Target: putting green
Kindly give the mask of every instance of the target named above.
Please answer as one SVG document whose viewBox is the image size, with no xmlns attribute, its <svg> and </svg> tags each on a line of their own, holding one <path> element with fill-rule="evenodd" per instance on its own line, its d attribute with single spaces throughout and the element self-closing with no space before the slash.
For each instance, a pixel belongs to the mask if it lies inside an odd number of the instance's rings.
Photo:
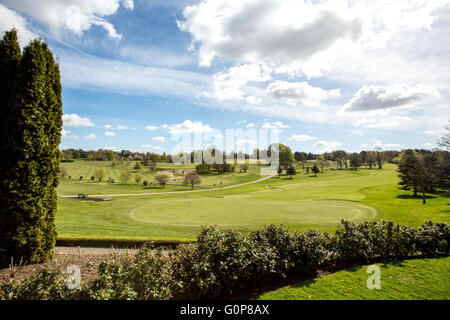
<svg viewBox="0 0 450 320">
<path fill-rule="evenodd" d="M 207 220 L 209 225 L 215 225 L 226 228 L 252 228 L 269 224 L 280 223 L 292 226 L 301 225 L 327 225 L 334 226 L 343 219 L 357 222 L 375 218 L 376 210 L 368 206 L 348 201 L 314 200 L 280 201 L 261 201 L 246 199 L 229 199 L 191 198 L 193 199 L 162 200 L 155 200 L 143 206 L 138 207 L 129 212 L 129 216 L 135 221 L 151 225 L 178 227 L 201 227 Z"/>
</svg>

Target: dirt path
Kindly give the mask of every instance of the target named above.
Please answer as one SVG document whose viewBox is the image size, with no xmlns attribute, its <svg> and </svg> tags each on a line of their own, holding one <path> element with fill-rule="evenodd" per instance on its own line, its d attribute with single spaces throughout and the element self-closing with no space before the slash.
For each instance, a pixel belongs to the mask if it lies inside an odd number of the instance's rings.
<svg viewBox="0 0 450 320">
<path fill-rule="evenodd" d="M 199 192 L 217 191 L 218 190 L 234 188 L 243 186 L 256 183 L 267 180 L 277 175 L 275 174 L 260 179 L 248 182 L 235 185 L 227 186 L 218 188 L 187 191 L 174 191 L 166 192 L 148 193 L 144 193 L 122 194 L 109 194 L 93 195 L 89 195 L 89 197 L 114 197 L 137 196 L 154 195 L 175 194 L 181 194 Z M 59 196 L 57 197 L 64 198 L 77 198 L 77 196 Z"/>
<path fill-rule="evenodd" d="M 59 246 L 55 247 L 55 251 L 57 254 L 66 255 L 103 255 L 115 252 L 122 253 L 128 252 L 129 253 L 133 254 L 137 252 L 137 250 L 135 249 L 123 249 L 105 248 L 101 248 L 79 247 L 57 247 Z"/>
</svg>

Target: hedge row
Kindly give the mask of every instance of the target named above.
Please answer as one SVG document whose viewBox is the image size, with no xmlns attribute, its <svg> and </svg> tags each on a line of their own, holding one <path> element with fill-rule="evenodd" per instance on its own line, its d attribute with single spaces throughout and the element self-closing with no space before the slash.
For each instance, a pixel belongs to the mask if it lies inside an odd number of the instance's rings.
<svg viewBox="0 0 450 320">
<path fill-rule="evenodd" d="M 313 231 L 301 233 L 292 233 L 284 226 L 269 226 L 257 231 L 244 234 L 233 231 L 222 232 L 212 227 L 205 228 L 199 233 L 197 243 L 183 244 L 168 253 L 144 245 L 134 257 L 102 263 L 99 268 L 99 277 L 84 284 L 80 290 L 71 290 L 66 287 L 64 274 L 57 270 L 45 270 L 21 283 L 13 281 L 0 287 L 0 298 L 5 299 L 185 299 L 228 297 L 236 295 L 252 286 L 285 277 L 290 273 L 307 274 L 324 267 L 367 264 L 376 261 L 389 261 L 413 256 L 430 257 L 450 254 L 450 225 L 445 223 L 434 223 L 430 221 L 418 228 L 413 228 L 388 222 L 367 222 L 358 224 L 342 221 L 342 225 L 337 229 L 334 235 Z"/>
</svg>

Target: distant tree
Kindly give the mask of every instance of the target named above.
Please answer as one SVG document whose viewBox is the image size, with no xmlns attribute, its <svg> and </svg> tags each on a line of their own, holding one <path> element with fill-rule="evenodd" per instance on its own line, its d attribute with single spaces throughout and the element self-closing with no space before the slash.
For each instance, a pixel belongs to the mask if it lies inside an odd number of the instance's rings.
<svg viewBox="0 0 450 320">
<path fill-rule="evenodd" d="M 274 143 L 269 146 L 267 153 L 269 157 L 274 157 L 276 158 L 278 156 L 279 165 L 286 169 L 288 167 L 294 162 L 294 156 L 293 156 L 291 148 L 283 144 L 279 143 Z M 278 147 L 278 151 L 277 153 L 277 149 Z"/>
<path fill-rule="evenodd" d="M 383 153 L 381 149 L 382 148 L 376 148 L 376 161 L 378 168 L 378 169 L 382 169 L 383 164 L 385 160 L 384 157 Z"/>
<path fill-rule="evenodd" d="M 157 166 L 157 160 L 155 159 L 150 159 L 150 161 L 148 161 L 148 166 L 149 170 L 153 172 L 153 170 L 154 172 Z"/>
<path fill-rule="evenodd" d="M 103 169 L 97 169 L 94 174 L 95 178 L 100 182 L 102 181 L 106 174 L 105 170 Z"/>
<path fill-rule="evenodd" d="M 64 178 L 68 175 L 66 168 L 63 166 L 61 166 L 60 172 L 61 178 L 65 179 Z"/>
<path fill-rule="evenodd" d="M 320 155 L 316 157 L 316 162 L 320 168 L 321 172 L 323 173 L 324 168 L 325 164 L 325 160 L 324 155 Z"/>
<path fill-rule="evenodd" d="M 320 171 L 317 165 L 318 164 L 314 164 L 313 168 L 312 169 L 313 173 L 314 171 L 315 176 L 317 176 L 317 173 L 321 172 Z"/>
<path fill-rule="evenodd" d="M 136 161 L 134 168 L 136 170 L 141 170 L 142 168 L 141 162 L 140 161 Z"/>
<path fill-rule="evenodd" d="M 281 175 L 283 171 L 280 165 L 277 170 L 278 175 L 281 176 Z"/>
<path fill-rule="evenodd" d="M 292 178 L 293 177 L 291 176 L 296 175 L 296 171 L 294 167 L 292 166 L 291 166 L 287 168 L 286 172 L 290 177 L 291 180 Z"/>
<path fill-rule="evenodd" d="M 80 176 L 79 179 L 81 182 L 83 180 L 83 176 Z"/>
<path fill-rule="evenodd" d="M 93 182 L 95 181 L 95 176 L 91 176 L 90 180 Z"/>
<path fill-rule="evenodd" d="M 245 172 L 247 171 L 249 166 L 247 165 L 249 164 L 243 163 L 245 164 L 241 164 L 240 167 L 240 171 Z"/>
<path fill-rule="evenodd" d="M 106 157 L 108 161 L 113 161 L 114 159 L 114 155 L 112 151 L 106 151 Z"/>
<path fill-rule="evenodd" d="M 299 160 L 297 160 L 301 163 L 302 167 L 303 172 L 305 169 L 305 165 L 307 162 L 306 156 L 305 153 L 301 152 L 300 155 Z"/>
<path fill-rule="evenodd" d="M 338 168 L 340 169 L 344 168 L 342 167 L 347 164 L 347 160 L 348 156 L 346 152 L 342 150 L 337 150 L 332 152 L 332 159 L 337 162 L 336 163 Z"/>
<path fill-rule="evenodd" d="M 373 166 L 376 162 L 376 153 L 373 151 L 368 151 L 366 157 L 366 161 L 369 166 L 369 167 L 371 170 Z"/>
<path fill-rule="evenodd" d="M 163 172 L 160 172 L 155 175 L 155 179 L 159 184 L 163 186 L 163 189 L 167 183 L 170 179 L 171 178 L 171 174 Z"/>
<path fill-rule="evenodd" d="M 350 167 L 354 169 L 354 170 L 358 170 L 358 169 L 361 165 L 361 159 L 359 154 L 357 153 L 352 153 L 350 156 Z"/>
<path fill-rule="evenodd" d="M 361 165 L 365 165 L 367 162 L 367 152 L 365 151 L 361 151 L 359 154 L 361 162 Z"/>
<path fill-rule="evenodd" d="M 438 142 L 438 145 L 442 147 L 447 149 L 448 152 L 450 149 L 450 118 L 448 121 L 448 125 L 443 129 L 447 132 L 442 136 L 441 141 Z"/>
<path fill-rule="evenodd" d="M 120 175 L 120 179 L 123 184 L 127 184 L 130 180 L 132 175 L 130 171 L 128 170 L 125 170 L 121 171 Z"/>
<path fill-rule="evenodd" d="M 186 185 L 191 185 L 192 189 L 193 189 L 195 184 L 197 184 L 201 183 L 201 180 L 199 175 L 195 172 L 188 172 L 184 178 L 184 181 Z"/>
<path fill-rule="evenodd" d="M 142 178 L 140 175 L 136 175 L 135 174 L 134 179 L 137 185 L 138 184 L 141 182 Z"/>
</svg>

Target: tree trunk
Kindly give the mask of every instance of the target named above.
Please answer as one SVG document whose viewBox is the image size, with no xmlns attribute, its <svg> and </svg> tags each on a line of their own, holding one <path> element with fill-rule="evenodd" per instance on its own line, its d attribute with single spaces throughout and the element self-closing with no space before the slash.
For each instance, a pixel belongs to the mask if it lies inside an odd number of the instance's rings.
<svg viewBox="0 0 450 320">
<path fill-rule="evenodd" d="M 417 186 L 414 186 L 414 196 L 417 197 Z"/>
<path fill-rule="evenodd" d="M 422 195 L 423 204 L 426 204 L 425 191 L 424 192 L 423 190 Z"/>
</svg>

